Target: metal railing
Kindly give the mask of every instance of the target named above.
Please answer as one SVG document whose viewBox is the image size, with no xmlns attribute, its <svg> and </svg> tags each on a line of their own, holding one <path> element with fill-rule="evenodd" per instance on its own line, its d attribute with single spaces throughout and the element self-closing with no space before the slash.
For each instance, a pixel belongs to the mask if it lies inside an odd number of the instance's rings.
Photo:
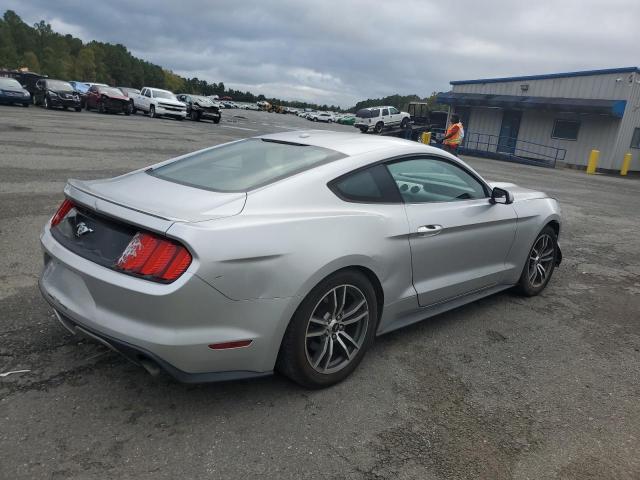
<svg viewBox="0 0 640 480">
<path fill-rule="evenodd" d="M 555 168 L 557 162 L 565 159 L 566 153 L 566 149 L 510 137 L 506 137 L 497 135 L 471 132 L 467 132 L 459 149 L 463 153 L 482 156 L 486 156 L 499 159 Z"/>
<path fill-rule="evenodd" d="M 473 132 L 465 132 L 465 136 L 458 150 L 460 153 L 493 158 L 521 163 L 555 168 L 557 162 L 565 159 L 566 149 L 510 137 Z M 442 146 L 435 140 L 441 138 L 446 132 L 442 129 L 432 129 L 432 143 L 438 146 Z"/>
</svg>

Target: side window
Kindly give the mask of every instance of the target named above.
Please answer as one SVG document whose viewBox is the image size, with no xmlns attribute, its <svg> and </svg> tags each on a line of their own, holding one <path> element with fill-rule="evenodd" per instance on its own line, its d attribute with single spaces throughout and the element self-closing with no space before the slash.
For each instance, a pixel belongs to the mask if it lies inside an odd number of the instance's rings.
<svg viewBox="0 0 640 480">
<path fill-rule="evenodd" d="M 379 116 L 380 114 L 380 110 L 378 109 L 374 109 L 370 111 L 370 114 L 371 118 L 375 118 Z"/>
<path fill-rule="evenodd" d="M 144 94 L 145 96 L 150 98 L 152 97 L 151 90 L 149 89 L 147 89 Z"/>
<path fill-rule="evenodd" d="M 382 110 L 382 115 L 384 116 L 388 116 L 389 114 L 389 110 L 385 108 L 385 109 Z"/>
<path fill-rule="evenodd" d="M 345 175 L 328 184 L 337 196 L 346 201 L 366 203 L 400 203 L 401 199 L 395 186 L 390 178 L 385 166 L 380 164 L 369 168 Z"/>
<path fill-rule="evenodd" d="M 398 114 L 400 113 L 396 108 L 392 107 L 390 107 L 390 109 L 389 109 L 391 114 Z"/>
<path fill-rule="evenodd" d="M 414 158 L 394 162 L 387 165 L 390 173 L 399 189 L 403 200 L 408 203 L 447 202 L 485 198 L 489 196 L 482 183 L 461 167 L 444 160 L 433 158 Z"/>
</svg>

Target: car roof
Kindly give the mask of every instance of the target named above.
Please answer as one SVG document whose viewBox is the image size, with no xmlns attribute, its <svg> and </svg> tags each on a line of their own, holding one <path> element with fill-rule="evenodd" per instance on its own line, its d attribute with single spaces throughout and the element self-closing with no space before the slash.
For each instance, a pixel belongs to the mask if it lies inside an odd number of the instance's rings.
<svg viewBox="0 0 640 480">
<path fill-rule="evenodd" d="M 437 149 L 415 142 L 394 137 L 377 136 L 358 133 L 339 132 L 326 130 L 305 130 L 276 133 L 259 136 L 256 138 L 285 142 L 316 146 L 325 148 L 340 152 L 348 156 L 352 156 L 367 152 L 379 150 L 386 150 L 394 147 L 401 149 L 409 147 L 418 150 L 432 150 L 442 152 L 442 150 Z"/>
</svg>

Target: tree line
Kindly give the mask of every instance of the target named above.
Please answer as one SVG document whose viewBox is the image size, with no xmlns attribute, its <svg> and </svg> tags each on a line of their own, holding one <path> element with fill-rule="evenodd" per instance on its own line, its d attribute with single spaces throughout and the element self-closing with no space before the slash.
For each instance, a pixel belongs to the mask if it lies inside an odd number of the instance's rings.
<svg viewBox="0 0 640 480">
<path fill-rule="evenodd" d="M 85 43 L 69 34 L 63 35 L 53 31 L 51 25 L 42 20 L 30 27 L 13 10 L 7 10 L 0 20 L 0 68 L 13 69 L 25 67 L 32 71 L 57 79 L 105 83 L 111 85 L 139 88 L 146 86 L 167 89 L 171 91 L 207 95 L 229 96 L 235 101 L 246 102 L 267 101 L 274 104 L 300 108 L 312 108 L 320 110 L 341 111 L 340 107 L 332 105 L 320 105 L 298 101 L 288 101 L 228 88 L 223 83 L 209 82 L 196 78 L 185 78 L 159 66 L 133 56 L 124 45 L 93 41 Z M 381 99 L 370 99 L 359 102 L 348 111 L 356 111 L 363 107 L 385 104 L 405 110 L 407 102 L 426 100 L 414 95 L 404 96 L 395 95 Z"/>
</svg>

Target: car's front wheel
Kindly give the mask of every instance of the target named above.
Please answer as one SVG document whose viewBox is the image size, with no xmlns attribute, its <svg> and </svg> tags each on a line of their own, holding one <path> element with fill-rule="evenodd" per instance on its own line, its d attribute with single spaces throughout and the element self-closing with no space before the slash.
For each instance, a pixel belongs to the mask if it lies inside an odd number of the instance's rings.
<svg viewBox="0 0 640 480">
<path fill-rule="evenodd" d="M 377 123 L 374 128 L 374 132 L 378 134 L 382 133 L 384 127 L 384 123 L 380 121 L 380 122 Z"/>
<path fill-rule="evenodd" d="M 45 109 L 51 109 L 52 107 L 48 96 L 45 96 L 44 99 L 43 105 Z"/>
<path fill-rule="evenodd" d="M 524 268 L 517 286 L 517 290 L 524 295 L 529 296 L 535 296 L 542 292 L 550 280 L 555 268 L 558 255 L 557 235 L 551 226 L 546 226 L 537 236 L 527 258 Z"/>
<path fill-rule="evenodd" d="M 378 315 L 375 291 L 367 277 L 359 271 L 351 270 L 344 270 L 331 275 L 318 284 L 307 296 L 298 308 L 289 325 L 283 339 L 278 358 L 277 367 L 279 371 L 294 381 L 307 388 L 321 388 L 330 386 L 341 381 L 353 372 L 360 362 L 374 338 Z"/>
<path fill-rule="evenodd" d="M 405 117 L 405 118 L 402 119 L 400 126 L 402 129 L 406 129 L 409 123 L 409 119 Z"/>
<path fill-rule="evenodd" d="M 150 118 L 157 118 L 155 110 L 155 106 L 153 105 L 150 106 L 149 114 Z"/>
</svg>

